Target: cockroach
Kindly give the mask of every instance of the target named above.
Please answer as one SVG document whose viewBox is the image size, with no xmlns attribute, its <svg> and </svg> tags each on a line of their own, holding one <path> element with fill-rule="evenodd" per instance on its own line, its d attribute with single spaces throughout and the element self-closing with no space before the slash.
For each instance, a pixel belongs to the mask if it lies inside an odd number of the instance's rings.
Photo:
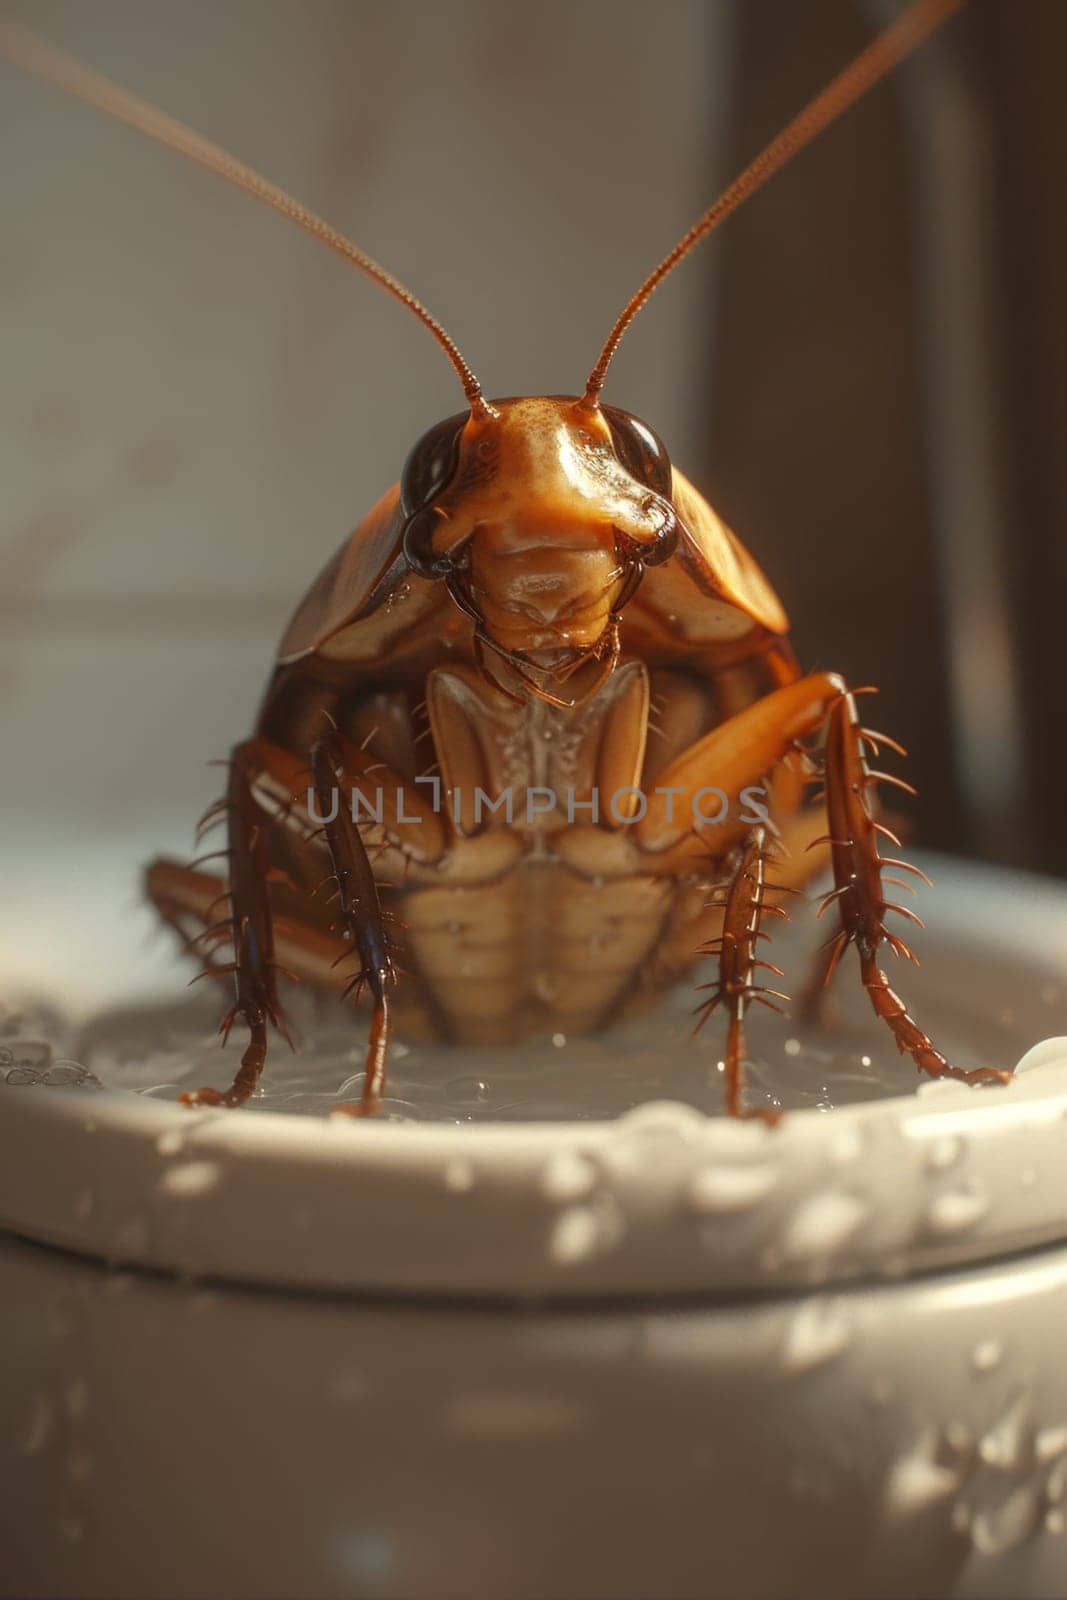
<svg viewBox="0 0 1067 1600">
<path fill-rule="evenodd" d="M 251 735 L 232 749 L 225 794 L 203 821 L 227 824 L 224 872 L 157 859 L 145 873 L 151 903 L 234 992 L 220 1032 L 241 1021 L 249 1038 L 232 1085 L 185 1094 L 186 1104 L 242 1105 L 255 1090 L 267 1057 L 269 1029 L 287 1031 L 278 991 L 282 973 L 372 1003 L 362 1097 L 338 1110 L 364 1116 L 381 1107 L 395 990 L 405 1026 L 453 1041 L 490 1045 L 535 1030 L 590 1031 L 618 1015 L 635 990 L 663 987 L 704 953 L 718 955 L 721 972 L 699 1015 L 727 1010 L 726 1110 L 744 1116 L 741 1024 L 750 1001 L 780 998 L 757 981 L 763 917 L 779 908 L 764 871 L 773 838 L 777 888 L 798 889 L 829 856 L 835 884 L 822 908 L 838 920 L 824 965 L 827 977 L 851 943 L 875 1011 L 922 1073 L 986 1083 L 1010 1076 L 989 1067 L 967 1072 L 949 1064 L 893 992 L 877 958 L 882 946 L 910 958 L 905 941 L 889 929 L 886 869 L 917 870 L 884 855 L 868 757 L 882 738 L 861 725 L 855 696 L 836 673 L 800 674 L 782 605 L 755 560 L 676 466 L 653 428 L 600 396 L 622 336 L 663 279 L 733 210 L 954 13 L 964 0 L 918 0 L 808 104 L 748 166 L 658 264 L 619 314 L 580 394 L 489 400 L 451 336 L 406 287 L 327 223 L 220 148 L 16 26 L 0 30 L 0 51 L 11 61 L 191 158 L 287 216 L 392 294 L 426 327 L 456 371 L 467 405 L 416 442 L 399 476 L 321 573 L 286 629 Z M 813 756 L 819 751 L 824 800 L 806 796 Z M 708 902 L 709 884 L 724 884 L 724 900 Z M 707 795 L 730 801 L 711 815 Z"/>
</svg>

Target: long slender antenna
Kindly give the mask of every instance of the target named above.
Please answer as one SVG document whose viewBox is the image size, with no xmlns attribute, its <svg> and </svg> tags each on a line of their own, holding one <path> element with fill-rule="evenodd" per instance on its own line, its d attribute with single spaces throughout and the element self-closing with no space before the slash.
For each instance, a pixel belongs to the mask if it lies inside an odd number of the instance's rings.
<svg viewBox="0 0 1067 1600">
<path fill-rule="evenodd" d="M 654 269 L 620 313 L 587 380 L 584 404 L 595 407 L 609 366 L 625 332 L 661 282 L 688 253 L 788 161 L 869 90 L 894 67 L 962 7 L 966 0 L 917 0 L 838 75 L 766 146 L 704 213 Z"/>
<path fill-rule="evenodd" d="M 473 414 L 483 416 L 495 414 L 482 395 L 481 385 L 451 337 L 419 300 L 397 279 L 331 225 L 242 162 L 176 120 L 61 51 L 49 45 L 18 24 L 0 24 L 0 57 L 108 114 L 168 148 L 178 151 L 281 213 L 367 275 L 410 310 L 434 337 L 457 372 Z"/>
</svg>

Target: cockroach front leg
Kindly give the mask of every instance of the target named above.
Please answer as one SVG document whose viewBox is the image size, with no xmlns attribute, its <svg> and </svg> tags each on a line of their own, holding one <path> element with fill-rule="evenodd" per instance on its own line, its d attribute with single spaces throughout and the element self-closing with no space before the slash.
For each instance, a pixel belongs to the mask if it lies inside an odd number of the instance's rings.
<svg viewBox="0 0 1067 1600">
<path fill-rule="evenodd" d="M 224 1043 L 235 1021 L 241 1017 L 249 1029 L 249 1040 L 233 1083 L 226 1092 L 207 1087 L 181 1095 L 182 1102 L 189 1106 L 206 1104 L 233 1107 L 244 1104 L 255 1090 L 266 1060 L 268 1023 L 288 1037 L 278 997 L 272 913 L 268 886 L 271 873 L 267 837 L 267 820 L 252 795 L 251 774 L 256 762 L 257 743 L 253 740 L 235 747 L 230 761 L 227 791 L 222 805 L 228 820 L 229 898 L 230 914 L 206 932 L 232 938 L 233 963 L 220 967 L 209 955 L 205 973 L 216 976 L 233 973 L 234 1000 L 219 1026 Z M 166 918 L 173 923 L 184 908 L 167 896 L 163 880 L 149 872 L 148 889 Z"/>
<path fill-rule="evenodd" d="M 374 1006 L 367 1050 L 361 1100 L 334 1108 L 334 1114 L 365 1116 L 375 1114 L 380 1108 L 385 1078 L 389 1029 L 388 987 L 396 983 L 397 976 L 387 935 L 377 886 L 363 840 L 346 804 L 351 789 L 345 782 L 345 740 L 333 729 L 316 741 L 311 752 L 311 772 L 319 816 L 323 817 L 322 831 L 328 848 L 339 910 L 337 930 L 345 946 L 341 959 L 355 958 L 360 965 L 343 990 L 344 995 L 354 992 L 356 999 L 368 987 Z"/>
<path fill-rule="evenodd" d="M 743 1118 L 759 1118 L 773 1124 L 779 1120 L 779 1114 L 763 1108 L 749 1110 L 742 1106 L 742 1063 L 744 1052 L 744 1017 L 749 1004 L 760 1003 L 780 1012 L 779 1002 L 789 997 L 756 981 L 760 970 L 784 977 L 782 969 L 758 956 L 763 916 L 784 914 L 781 908 L 766 902 L 767 835 L 764 827 L 756 827 L 740 851 L 725 894 L 722 933 L 699 953 L 717 956 L 719 967 L 718 981 L 701 987 L 712 991 L 697 1009 L 698 1020 L 694 1032 L 698 1032 L 721 1005 L 728 1017 L 725 1069 L 725 1104 L 728 1115 Z"/>
<path fill-rule="evenodd" d="M 843 693 L 832 703 L 826 719 L 825 780 L 830 849 L 835 886 L 824 899 L 820 913 L 835 904 L 841 927 L 830 942 L 824 981 L 829 981 L 848 943 L 856 944 L 863 982 L 877 1015 L 888 1025 L 901 1053 L 909 1053 L 920 1071 L 932 1077 L 951 1077 L 970 1083 L 1000 1084 L 1009 1081 L 1012 1073 L 990 1067 L 966 1071 L 951 1064 L 912 1017 L 890 985 L 877 960 L 879 947 L 886 942 L 896 955 L 916 960 L 905 941 L 885 927 L 886 912 L 893 912 L 921 926 L 921 920 L 914 912 L 887 899 L 883 883 L 902 881 L 882 878 L 885 867 L 924 876 L 908 862 L 881 856 L 878 840 L 883 836 L 899 848 L 899 841 L 872 814 L 869 795 L 876 782 L 902 782 L 868 769 L 864 747 L 894 742 L 861 728 L 853 694 Z"/>
</svg>

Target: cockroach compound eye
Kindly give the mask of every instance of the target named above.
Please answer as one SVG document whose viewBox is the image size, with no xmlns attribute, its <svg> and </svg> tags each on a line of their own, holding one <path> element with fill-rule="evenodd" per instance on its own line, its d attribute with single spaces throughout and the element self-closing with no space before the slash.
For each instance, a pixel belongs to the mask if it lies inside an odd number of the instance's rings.
<svg viewBox="0 0 1067 1600">
<path fill-rule="evenodd" d="M 580 392 L 490 400 L 450 335 L 403 284 L 322 219 L 206 139 L 15 26 L 0 27 L 0 54 L 213 171 L 286 216 L 377 283 L 422 322 L 456 372 L 467 409 L 433 427 L 411 450 L 399 482 L 373 506 L 300 603 L 280 644 L 252 733 L 232 748 L 225 793 L 202 822 L 226 824 L 225 873 L 160 859 L 147 869 L 147 891 L 162 917 L 233 993 L 220 1032 L 240 1023 L 249 1036 L 234 1082 L 183 1096 L 187 1103 L 242 1105 L 265 1068 L 269 1029 L 287 1032 L 278 989 L 282 974 L 370 1002 L 372 1017 L 361 1098 L 341 1113 L 372 1114 L 381 1106 L 391 1029 L 413 1015 L 447 1040 L 478 1044 L 599 1029 L 620 1010 L 636 985 L 665 987 L 704 954 L 718 958 L 718 974 L 698 1008 L 698 1027 L 721 1008 L 727 1020 L 726 1109 L 746 1116 L 742 1101 L 743 1026 L 750 1006 L 784 1000 L 763 942 L 784 898 L 829 861 L 835 884 L 819 909 L 833 922 L 820 975 L 827 981 L 851 943 L 874 1010 L 923 1073 L 988 1082 L 1008 1076 L 992 1068 L 964 1072 L 947 1061 L 891 989 L 878 961 L 882 946 L 911 955 L 889 915 L 915 916 L 888 898 L 895 872 L 917 870 L 882 852 L 890 830 L 877 819 L 869 757 L 892 740 L 861 725 L 856 695 L 835 673 L 800 674 L 782 606 L 756 561 L 677 467 L 651 426 L 600 399 L 614 351 L 659 284 L 704 236 L 957 10 L 963 0 L 918 0 L 795 117 L 680 239 L 621 310 Z"/>
</svg>

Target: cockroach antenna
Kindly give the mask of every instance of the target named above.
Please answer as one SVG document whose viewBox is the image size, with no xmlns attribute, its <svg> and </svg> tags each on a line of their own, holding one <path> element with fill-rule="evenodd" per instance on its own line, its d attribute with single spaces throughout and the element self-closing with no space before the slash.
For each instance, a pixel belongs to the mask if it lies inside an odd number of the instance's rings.
<svg viewBox="0 0 1067 1600">
<path fill-rule="evenodd" d="M 256 171 L 201 135 L 62 51 L 50 45 L 19 24 L 4 23 L 0 25 L 0 56 L 19 68 L 59 88 L 170 149 L 188 157 L 285 216 L 373 280 L 415 315 L 441 347 L 459 378 L 474 417 L 488 417 L 496 414 L 483 395 L 481 384 L 450 335 L 415 295 L 401 282 L 334 227 Z"/>
<path fill-rule="evenodd" d="M 595 407 L 612 359 L 626 331 L 657 288 L 694 247 L 751 196 L 793 156 L 813 140 L 962 7 L 966 0 L 917 0 L 838 75 L 765 147 L 701 216 L 651 272 L 620 313 L 587 380 L 583 405 Z"/>
</svg>

